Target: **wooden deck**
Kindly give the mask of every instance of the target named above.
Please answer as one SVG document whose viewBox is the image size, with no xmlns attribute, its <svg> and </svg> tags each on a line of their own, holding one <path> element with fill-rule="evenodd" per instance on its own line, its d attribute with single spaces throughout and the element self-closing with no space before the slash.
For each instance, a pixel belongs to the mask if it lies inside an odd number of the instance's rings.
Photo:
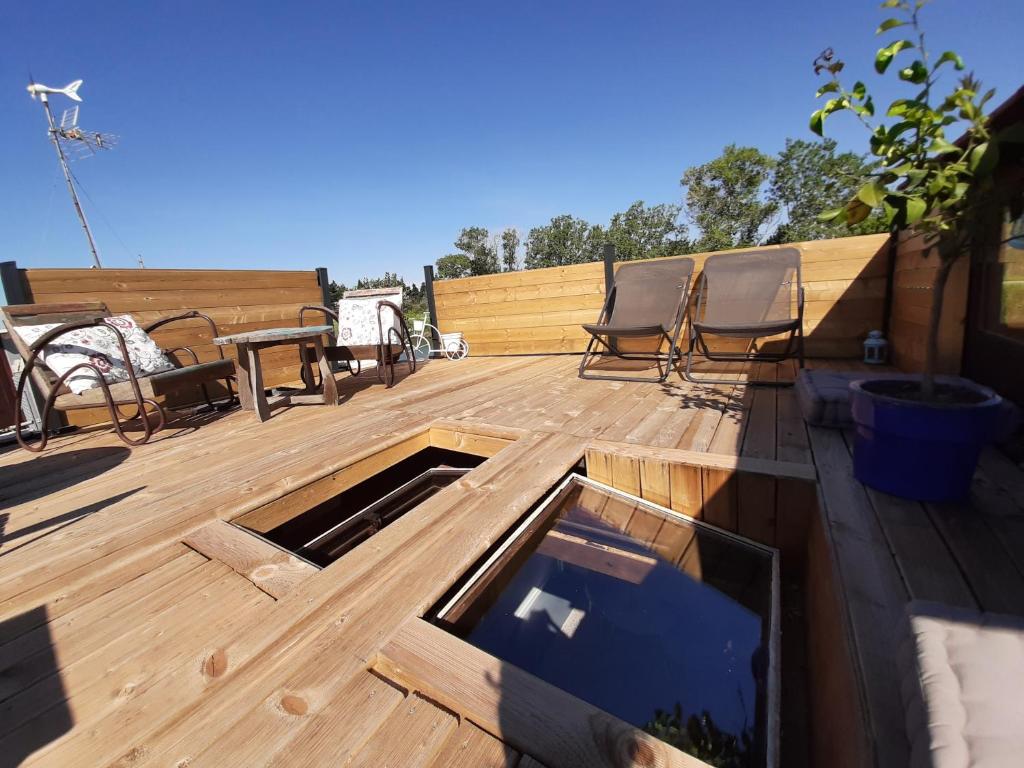
<svg viewBox="0 0 1024 768">
<path fill-rule="evenodd" d="M 790 467 L 818 464 L 840 572 L 852 594 L 849 612 L 872 714 L 869 728 L 896 726 L 890 691 L 881 690 L 886 637 L 879 623 L 909 596 L 956 597 L 988 607 L 1008 607 L 982 594 L 983 561 L 973 571 L 963 563 L 985 556 L 987 536 L 1020 545 L 1021 474 L 1014 465 L 987 463 L 985 477 L 998 477 L 985 500 L 1007 524 L 998 530 L 943 510 L 896 504 L 867 493 L 849 478 L 849 457 L 842 433 L 806 429 L 790 389 L 583 381 L 574 376 L 578 357 L 523 357 L 433 362 L 387 391 L 371 375 L 339 378 L 342 406 L 285 410 L 262 425 L 249 413 L 238 412 L 168 430 L 148 445 L 129 451 L 107 432 L 70 435 L 39 457 L 15 450 L 0 454 L 3 535 L 0 557 L 0 751 L 5 765 L 244 766 L 270 765 L 539 766 L 525 731 L 546 732 L 537 742 L 549 765 L 629 765 L 615 749 L 617 733 L 601 733 L 609 748 L 594 754 L 594 739 L 580 736 L 597 721 L 540 725 L 531 703 L 513 696 L 515 670 L 488 668 L 488 660 L 470 655 L 461 659 L 495 684 L 474 694 L 472 723 L 445 697 L 444 684 L 453 674 L 443 639 L 425 633 L 416 619 L 523 513 L 594 446 L 614 443 L 779 461 Z M 441 425 L 452 434 L 508 439 L 508 447 L 322 572 L 257 546 L 224 522 L 324 478 Z M 402 687 L 404 666 L 424 657 L 424 644 L 437 649 L 435 687 Z M 914 525 L 944 560 L 912 556 Z M 1020 577 L 1020 546 L 1003 565 Z M 774 366 L 763 366 L 757 376 L 778 376 Z"/>
</svg>

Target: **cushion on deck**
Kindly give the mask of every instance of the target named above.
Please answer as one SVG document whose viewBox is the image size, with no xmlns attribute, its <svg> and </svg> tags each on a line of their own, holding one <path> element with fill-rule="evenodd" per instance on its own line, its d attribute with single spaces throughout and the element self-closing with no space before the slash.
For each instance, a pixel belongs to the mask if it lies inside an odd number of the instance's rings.
<svg viewBox="0 0 1024 768">
<path fill-rule="evenodd" d="M 963 768 L 968 767 L 1024 765 L 1024 617 L 1008 616 L 926 602 L 911 602 L 907 608 L 907 618 L 899 648 L 903 673 L 901 682 L 912 768 Z"/>
</svg>

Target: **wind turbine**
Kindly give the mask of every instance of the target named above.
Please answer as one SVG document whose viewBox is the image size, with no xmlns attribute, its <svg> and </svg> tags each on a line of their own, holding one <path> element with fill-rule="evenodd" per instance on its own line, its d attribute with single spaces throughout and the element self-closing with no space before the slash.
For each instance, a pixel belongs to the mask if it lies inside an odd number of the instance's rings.
<svg viewBox="0 0 1024 768">
<path fill-rule="evenodd" d="M 76 106 L 64 112 L 59 125 L 55 121 L 49 105 L 49 95 L 62 95 L 76 102 L 83 101 L 77 92 L 82 83 L 80 79 L 74 81 L 63 88 L 55 88 L 36 83 L 30 80 L 27 90 L 34 100 L 38 98 L 42 104 L 47 117 L 50 137 L 56 151 L 72 201 L 86 236 L 96 268 L 102 267 L 93 235 L 77 194 L 64 146 L 74 150 L 75 154 L 81 156 L 94 154 L 96 149 L 108 149 L 116 143 L 116 137 L 107 134 L 87 132 L 78 127 L 78 107 Z"/>
</svg>

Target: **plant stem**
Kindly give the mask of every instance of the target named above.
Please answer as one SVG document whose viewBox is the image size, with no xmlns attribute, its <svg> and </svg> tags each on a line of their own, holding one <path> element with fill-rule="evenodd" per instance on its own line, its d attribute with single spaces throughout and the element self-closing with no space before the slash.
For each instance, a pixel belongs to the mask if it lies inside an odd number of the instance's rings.
<svg viewBox="0 0 1024 768">
<path fill-rule="evenodd" d="M 933 288 L 933 301 L 930 312 L 927 343 L 921 386 L 922 400 L 931 401 L 935 399 L 935 378 L 938 361 L 938 342 L 944 299 L 945 289 L 958 252 L 954 250 L 952 256 L 948 255 L 940 244 L 934 246 L 938 252 L 939 264 Z"/>
</svg>

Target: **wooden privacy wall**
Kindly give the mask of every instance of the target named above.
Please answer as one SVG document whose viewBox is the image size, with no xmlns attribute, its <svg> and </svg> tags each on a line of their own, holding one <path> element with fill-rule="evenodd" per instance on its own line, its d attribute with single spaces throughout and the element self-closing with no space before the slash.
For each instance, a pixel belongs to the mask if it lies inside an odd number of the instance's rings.
<svg viewBox="0 0 1024 768">
<path fill-rule="evenodd" d="M 900 236 L 894 272 L 892 311 L 890 325 L 891 360 L 901 370 L 914 373 L 923 371 L 927 340 L 929 319 L 934 297 L 934 284 L 938 261 L 937 255 L 927 256 L 923 236 L 903 231 Z M 969 284 L 969 259 L 961 258 L 949 276 L 946 288 L 939 337 L 938 372 L 956 375 L 960 373 L 963 348 Z"/>
<path fill-rule="evenodd" d="M 760 459 L 728 456 L 682 450 L 660 449 L 601 441 L 586 450 L 587 475 L 592 479 L 764 544 L 779 548 L 785 569 L 799 572 L 803 570 L 809 526 L 817 510 L 817 497 L 814 468 L 808 465 Z"/>
<path fill-rule="evenodd" d="M 579 325 L 596 321 L 604 300 L 605 291 L 603 262 L 581 264 L 434 282 L 438 326 L 443 332 L 463 331 L 474 355 L 486 355 L 583 352 L 588 338 Z M 882 234 L 791 244 L 766 248 L 795 247 L 801 251 L 806 302 L 805 325 L 807 355 L 821 357 L 860 357 L 862 341 L 870 330 L 883 327 L 889 236 Z M 695 279 L 709 253 L 687 255 L 696 262 Z M 737 249 L 739 253 L 756 249 Z"/>
<path fill-rule="evenodd" d="M 321 304 L 322 297 L 316 271 L 112 269 L 28 269 L 23 272 L 26 287 L 35 303 L 101 301 L 115 314 L 129 313 L 142 325 L 193 308 L 211 316 L 221 335 L 264 328 L 297 326 L 299 309 L 304 304 Z M 190 320 L 172 324 L 155 332 L 154 337 L 162 348 L 191 347 L 202 362 L 215 359 L 217 354 L 208 325 L 203 320 Z M 298 355 L 295 347 L 285 346 L 261 353 L 266 386 L 274 386 L 298 379 Z M 72 423 L 85 424 L 108 420 L 105 409 L 90 409 L 67 414 Z M 223 348 L 225 356 L 235 356 L 236 347 Z M 183 363 L 189 362 L 188 356 L 180 356 Z"/>
</svg>

